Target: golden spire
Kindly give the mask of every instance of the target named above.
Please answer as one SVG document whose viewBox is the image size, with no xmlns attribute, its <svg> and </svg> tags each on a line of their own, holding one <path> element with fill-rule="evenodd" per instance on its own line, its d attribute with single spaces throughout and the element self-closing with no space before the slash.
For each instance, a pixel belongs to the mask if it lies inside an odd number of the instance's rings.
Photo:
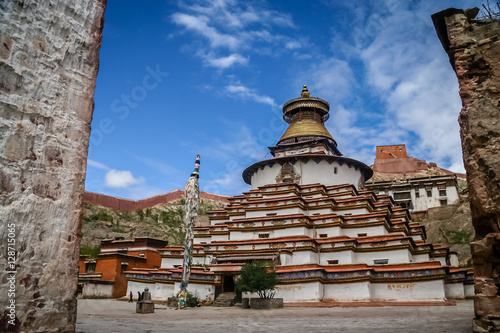
<svg viewBox="0 0 500 333">
<path fill-rule="evenodd" d="M 310 98 L 310 94 L 307 88 L 307 85 L 303 85 L 302 93 L 301 94 L 301 98 Z"/>
<path fill-rule="evenodd" d="M 306 84 L 303 87 L 300 98 L 293 99 L 284 104 L 283 108 L 284 120 L 290 124 L 288 128 L 278 142 L 278 144 L 282 141 L 290 138 L 307 137 L 324 137 L 333 140 L 332 136 L 325 127 L 323 123 L 328 119 L 329 105 L 326 101 L 316 97 L 311 97 Z"/>
</svg>

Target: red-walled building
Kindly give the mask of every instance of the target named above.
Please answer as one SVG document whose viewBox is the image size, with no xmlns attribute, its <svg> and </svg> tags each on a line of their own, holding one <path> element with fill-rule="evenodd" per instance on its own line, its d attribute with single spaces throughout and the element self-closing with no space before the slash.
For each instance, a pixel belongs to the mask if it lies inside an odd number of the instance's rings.
<svg viewBox="0 0 500 333">
<path fill-rule="evenodd" d="M 131 270 L 137 268 L 150 269 L 159 268 L 161 265 L 161 257 L 159 249 L 166 247 L 169 242 L 153 238 L 143 237 L 138 237 L 133 240 L 124 240 L 110 239 L 101 241 L 101 250 L 96 260 L 87 256 L 81 256 L 79 262 L 79 287 L 78 289 L 79 297 L 88 298 L 116 298 L 126 296 L 127 288 L 127 281 L 122 273 L 127 270 Z"/>
</svg>

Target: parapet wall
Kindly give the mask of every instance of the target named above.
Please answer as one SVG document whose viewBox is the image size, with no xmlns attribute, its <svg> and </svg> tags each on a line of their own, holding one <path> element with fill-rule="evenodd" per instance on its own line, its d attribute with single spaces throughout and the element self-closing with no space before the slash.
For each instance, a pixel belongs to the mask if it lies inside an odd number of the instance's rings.
<svg viewBox="0 0 500 333">
<path fill-rule="evenodd" d="M 386 173 L 414 172 L 425 170 L 431 167 L 435 167 L 437 165 L 435 163 L 431 163 L 427 164 L 425 160 L 421 160 L 411 157 L 405 157 L 407 158 L 380 159 L 376 159 L 372 168 L 375 172 Z"/>
<path fill-rule="evenodd" d="M 398 144 L 400 145 L 378 146 L 376 148 L 376 159 L 385 159 L 404 158 L 408 158 L 405 144 Z"/>
<path fill-rule="evenodd" d="M 413 157 L 408 156 L 405 144 L 398 144 L 400 145 L 377 146 L 376 149 L 376 157 L 374 163 L 371 167 L 375 173 L 414 173 L 432 168 L 437 168 L 436 164 L 432 162 L 427 163 L 425 160 L 421 160 Z M 452 171 L 447 173 L 452 174 Z M 442 169 L 444 171 L 448 171 L 443 169 Z"/>
<path fill-rule="evenodd" d="M 163 194 L 135 201 L 133 200 L 110 196 L 86 191 L 83 196 L 83 202 L 85 202 L 121 211 L 127 211 L 132 212 L 140 209 L 142 210 L 156 206 L 156 205 L 165 204 L 184 198 L 184 191 L 177 189 L 165 194 Z M 200 199 L 209 200 L 225 203 L 228 203 L 229 196 L 214 194 L 202 191 L 200 191 Z"/>
</svg>

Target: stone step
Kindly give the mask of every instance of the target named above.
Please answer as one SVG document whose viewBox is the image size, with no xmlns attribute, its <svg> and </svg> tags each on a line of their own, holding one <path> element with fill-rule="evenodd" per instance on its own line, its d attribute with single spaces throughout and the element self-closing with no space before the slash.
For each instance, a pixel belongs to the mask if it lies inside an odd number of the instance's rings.
<svg viewBox="0 0 500 333">
<path fill-rule="evenodd" d="M 223 293 L 219 295 L 215 301 L 212 306 L 217 307 L 230 307 L 234 305 L 235 293 Z"/>
</svg>

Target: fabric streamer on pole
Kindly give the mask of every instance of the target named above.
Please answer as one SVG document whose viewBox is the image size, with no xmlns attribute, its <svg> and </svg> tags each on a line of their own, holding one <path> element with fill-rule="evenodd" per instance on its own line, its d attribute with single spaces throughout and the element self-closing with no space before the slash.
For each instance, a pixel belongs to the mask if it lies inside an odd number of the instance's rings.
<svg viewBox="0 0 500 333">
<path fill-rule="evenodd" d="M 199 197 L 199 184 L 198 180 L 199 176 L 200 158 L 198 154 L 195 163 L 195 169 L 187 181 L 185 187 L 185 195 L 186 199 L 185 206 L 185 230 L 186 230 L 184 246 L 184 253 L 182 277 L 180 286 L 180 290 L 178 294 L 178 303 L 179 307 L 185 307 L 187 298 L 187 287 L 189 283 L 190 273 L 192 260 L 193 242 L 193 228 L 198 215 Z"/>
</svg>

